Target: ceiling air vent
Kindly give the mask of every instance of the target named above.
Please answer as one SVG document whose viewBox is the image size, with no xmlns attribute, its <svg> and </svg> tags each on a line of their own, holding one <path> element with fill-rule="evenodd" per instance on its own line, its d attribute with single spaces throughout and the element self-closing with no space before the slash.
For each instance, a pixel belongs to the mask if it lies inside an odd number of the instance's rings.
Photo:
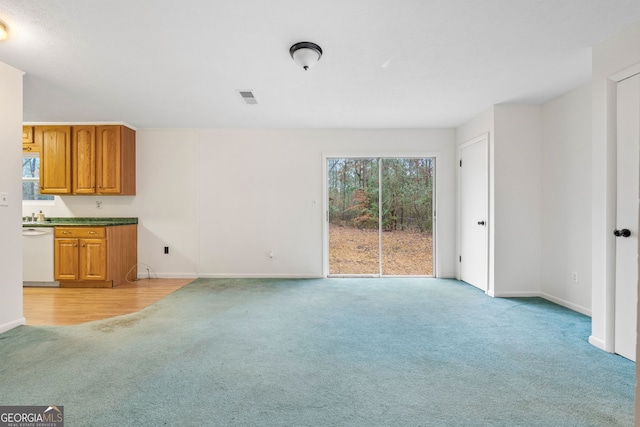
<svg viewBox="0 0 640 427">
<path fill-rule="evenodd" d="M 255 96 L 252 91 L 248 90 L 239 90 L 235 91 L 237 92 L 245 104 L 251 105 L 255 105 L 259 103 L 258 102 Z"/>
</svg>

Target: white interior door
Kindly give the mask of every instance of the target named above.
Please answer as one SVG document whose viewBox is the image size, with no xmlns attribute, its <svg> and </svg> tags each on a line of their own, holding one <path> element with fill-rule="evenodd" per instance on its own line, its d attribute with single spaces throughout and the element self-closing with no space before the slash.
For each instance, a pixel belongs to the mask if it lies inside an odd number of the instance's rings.
<svg viewBox="0 0 640 427">
<path fill-rule="evenodd" d="M 488 161 L 488 137 L 484 136 L 461 146 L 460 153 L 460 232 L 461 236 L 460 245 L 460 279 L 485 291 L 488 289 Z"/>
<path fill-rule="evenodd" d="M 617 100 L 617 184 L 616 239 L 615 329 L 615 353 L 635 361 L 636 349 L 636 340 L 638 265 L 638 207 L 640 168 L 640 74 L 618 83 Z"/>
</svg>

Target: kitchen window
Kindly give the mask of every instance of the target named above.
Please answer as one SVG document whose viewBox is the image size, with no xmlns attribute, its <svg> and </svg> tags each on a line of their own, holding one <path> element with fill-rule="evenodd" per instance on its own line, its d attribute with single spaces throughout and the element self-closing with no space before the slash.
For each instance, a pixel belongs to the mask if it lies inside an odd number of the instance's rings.
<svg viewBox="0 0 640 427">
<path fill-rule="evenodd" d="M 30 153 L 23 153 L 22 168 L 22 201 L 54 201 L 54 195 L 41 195 L 39 191 L 40 161 L 39 153 L 28 152 Z"/>
</svg>

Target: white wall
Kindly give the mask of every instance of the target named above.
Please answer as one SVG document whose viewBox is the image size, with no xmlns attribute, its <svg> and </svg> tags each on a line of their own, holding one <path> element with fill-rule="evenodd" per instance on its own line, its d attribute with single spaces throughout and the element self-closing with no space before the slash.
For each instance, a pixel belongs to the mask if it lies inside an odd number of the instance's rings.
<svg viewBox="0 0 640 427">
<path fill-rule="evenodd" d="M 489 294 L 496 296 L 540 295 L 552 301 L 586 314 L 591 313 L 591 234 L 586 231 L 590 228 L 591 208 L 591 91 L 589 85 L 585 85 L 540 106 L 498 105 L 484 112 L 457 129 L 456 140 L 459 145 L 483 133 L 490 133 L 490 224 L 490 247 Z M 573 271 L 578 273 L 579 284 L 571 282 Z"/>
<path fill-rule="evenodd" d="M 26 323 L 23 314 L 22 281 L 22 267 L 21 204 L 21 171 L 20 166 L 22 154 L 21 150 L 22 106 L 23 73 L 3 63 L 0 63 L 0 92 L 2 99 L 0 106 L 0 150 L 2 154 L 0 158 L 0 192 L 8 193 L 8 206 L 0 206 L 0 333 Z"/>
<path fill-rule="evenodd" d="M 490 139 L 493 137 L 494 129 L 494 107 L 492 106 L 456 129 L 456 139 L 457 147 L 469 141 L 486 133 L 489 133 Z"/>
<path fill-rule="evenodd" d="M 453 130 L 197 130 L 143 129 L 137 131 L 137 195 L 104 197 L 66 196 L 56 198 L 54 206 L 34 205 L 25 208 L 25 215 L 40 209 L 48 216 L 134 216 L 139 218 L 139 263 L 139 274 L 146 277 L 146 264 L 160 277 L 230 276 L 291 277 L 320 277 L 323 273 L 323 224 L 322 175 L 323 153 L 338 154 L 382 155 L 393 153 L 427 153 L 437 156 L 437 275 L 444 277 L 455 277 L 455 143 Z M 170 255 L 161 253 L 164 246 L 170 246 Z M 266 254 L 270 249 L 276 254 L 272 261 Z M 102 201 L 102 209 L 95 209 L 97 200 Z"/>
<path fill-rule="evenodd" d="M 541 241 L 541 205 L 542 201 L 541 162 L 542 119 L 540 106 L 501 104 L 491 108 L 457 129 L 456 138 L 458 146 L 483 133 L 489 133 L 489 295 L 503 297 L 540 295 Z"/>
<path fill-rule="evenodd" d="M 615 240 L 612 233 L 615 227 L 615 191 L 616 179 L 615 122 L 616 124 L 615 106 L 616 80 L 620 79 L 630 67 L 636 67 L 636 72 L 640 71 L 640 21 L 615 35 L 593 46 L 592 95 L 592 160 L 592 221 L 591 226 L 592 240 L 592 334 L 589 339 L 590 343 L 600 348 L 613 352 L 614 323 Z"/>
<path fill-rule="evenodd" d="M 396 153 L 429 153 L 437 156 L 436 170 L 437 248 L 437 274 L 442 277 L 453 277 L 455 273 L 455 147 L 453 130 L 207 130 L 201 132 L 200 157 L 201 211 L 202 222 L 199 264 L 201 276 L 274 276 L 319 277 L 323 275 L 323 224 L 324 220 L 323 181 L 323 154 L 346 155 L 352 154 L 374 156 Z M 271 250 L 275 253 L 272 261 L 267 254 Z"/>
<path fill-rule="evenodd" d="M 591 222 L 591 86 L 587 84 L 542 105 L 542 266 L 541 289 L 543 297 L 587 315 L 591 315 L 591 246 L 592 242 L 590 230 Z M 572 280 L 572 273 L 578 274 L 578 284 Z"/>
<path fill-rule="evenodd" d="M 457 147 L 483 134 L 488 134 L 489 138 L 489 194 L 488 198 L 489 208 L 488 228 L 489 232 L 489 243 L 488 254 L 489 259 L 487 292 L 492 294 L 495 286 L 495 258 L 494 254 L 495 242 L 495 236 L 493 227 L 495 216 L 494 202 L 493 204 L 495 187 L 494 162 L 495 151 L 494 142 L 494 107 L 491 107 L 461 126 L 456 129 L 456 139 Z M 460 266 L 457 262 L 456 278 L 460 278 Z M 458 236 L 458 255 L 460 252 L 460 236 Z M 458 227 L 458 233 L 460 232 Z"/>
<path fill-rule="evenodd" d="M 541 142 L 542 134 L 540 106 L 518 105 L 500 105 L 494 107 L 494 152 L 493 156 L 494 190 L 493 198 L 494 210 L 493 228 L 494 238 L 494 295 L 507 297 L 516 296 L 538 295 L 540 291 L 541 247 Z"/>
</svg>

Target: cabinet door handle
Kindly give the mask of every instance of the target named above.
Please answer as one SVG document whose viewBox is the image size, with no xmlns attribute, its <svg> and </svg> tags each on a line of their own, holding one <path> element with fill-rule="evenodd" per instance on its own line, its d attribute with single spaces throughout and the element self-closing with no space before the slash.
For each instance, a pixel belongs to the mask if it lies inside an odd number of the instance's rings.
<svg viewBox="0 0 640 427">
<path fill-rule="evenodd" d="M 98 233 L 94 231 L 89 231 L 88 235 L 89 234 L 94 235 Z"/>
<path fill-rule="evenodd" d="M 77 247 L 79 245 L 75 244 L 74 243 L 73 247 Z"/>
<path fill-rule="evenodd" d="M 67 235 L 72 233 L 69 231 L 62 231 L 61 235 L 62 234 Z"/>
</svg>

